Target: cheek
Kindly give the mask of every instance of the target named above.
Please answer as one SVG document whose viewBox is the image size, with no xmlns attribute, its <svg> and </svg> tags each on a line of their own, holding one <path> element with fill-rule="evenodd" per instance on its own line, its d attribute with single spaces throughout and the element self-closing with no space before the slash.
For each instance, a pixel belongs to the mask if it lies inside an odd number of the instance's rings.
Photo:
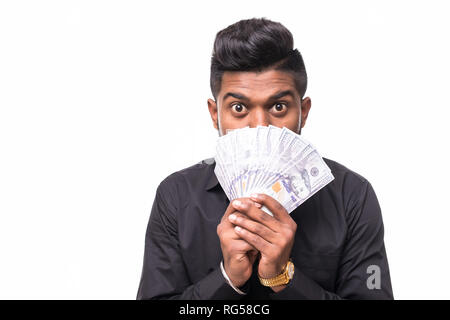
<svg viewBox="0 0 450 320">
<path fill-rule="evenodd" d="M 232 115 L 231 112 L 227 111 L 220 110 L 219 115 L 219 123 L 221 127 L 224 131 L 227 129 L 234 129 L 244 127 L 246 126 L 245 122 L 248 121 L 245 117 L 243 118 L 237 118 Z"/>
<path fill-rule="evenodd" d="M 219 136 L 222 136 L 226 134 L 228 129 L 232 129 L 232 127 L 230 127 L 230 125 L 228 121 L 228 118 L 225 114 L 225 116 L 219 112 L 219 116 L 217 122 L 218 129 L 219 133 Z"/>
</svg>

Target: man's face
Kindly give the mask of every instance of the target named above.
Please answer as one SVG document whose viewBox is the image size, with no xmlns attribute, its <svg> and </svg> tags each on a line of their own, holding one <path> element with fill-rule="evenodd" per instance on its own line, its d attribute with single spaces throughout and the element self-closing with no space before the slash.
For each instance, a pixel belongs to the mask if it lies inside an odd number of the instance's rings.
<svg viewBox="0 0 450 320">
<path fill-rule="evenodd" d="M 222 79 L 221 89 L 217 96 L 217 101 L 208 98 L 208 106 L 214 126 L 218 131 L 221 136 L 225 134 L 227 129 L 234 129 L 246 127 L 266 126 L 271 125 L 279 127 L 285 127 L 297 133 L 304 127 L 311 105 L 311 101 L 309 97 L 301 98 L 295 86 L 294 80 L 292 75 L 286 72 L 273 70 L 269 70 L 260 73 L 254 72 L 224 72 Z"/>
</svg>

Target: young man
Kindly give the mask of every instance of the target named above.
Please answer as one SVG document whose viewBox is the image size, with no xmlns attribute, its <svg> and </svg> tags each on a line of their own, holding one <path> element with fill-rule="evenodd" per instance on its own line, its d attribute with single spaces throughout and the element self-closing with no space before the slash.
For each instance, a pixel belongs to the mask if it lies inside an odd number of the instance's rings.
<svg viewBox="0 0 450 320">
<path fill-rule="evenodd" d="M 369 182 L 363 177 L 332 160 L 324 159 L 334 175 L 334 180 L 289 214 L 275 199 L 262 194 L 229 202 L 214 173 L 215 162 L 210 159 L 170 175 L 158 187 L 146 234 L 144 262 L 137 299 L 393 299 L 388 264 L 384 244 L 382 215 L 376 196 Z M 208 107 L 214 127 L 223 135 L 230 129 L 271 125 L 288 128 L 299 134 L 306 123 L 312 100 L 304 96 L 307 85 L 307 76 L 301 55 L 293 46 L 293 36 L 282 24 L 263 19 L 241 20 L 219 32 L 215 40 L 211 66 L 211 87 L 214 99 L 208 99 Z M 273 217 L 261 210 L 263 204 L 273 213 Z"/>
</svg>

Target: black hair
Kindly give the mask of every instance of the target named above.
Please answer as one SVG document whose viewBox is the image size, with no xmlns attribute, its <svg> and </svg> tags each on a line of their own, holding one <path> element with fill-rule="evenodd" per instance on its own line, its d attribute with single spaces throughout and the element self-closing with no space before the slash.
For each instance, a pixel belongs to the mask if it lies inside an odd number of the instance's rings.
<svg viewBox="0 0 450 320">
<path fill-rule="evenodd" d="M 293 50 L 293 38 L 291 32 L 280 23 L 263 18 L 255 18 L 239 21 L 218 32 L 215 39 L 211 62 L 210 84 L 212 93 L 215 99 L 216 99 L 221 87 L 222 76 L 225 71 L 252 71 L 259 72 L 271 69 L 279 70 L 288 72 L 293 75 L 296 87 L 301 98 L 304 95 L 307 87 L 307 75 L 303 59 L 300 53 L 297 49 Z"/>
</svg>

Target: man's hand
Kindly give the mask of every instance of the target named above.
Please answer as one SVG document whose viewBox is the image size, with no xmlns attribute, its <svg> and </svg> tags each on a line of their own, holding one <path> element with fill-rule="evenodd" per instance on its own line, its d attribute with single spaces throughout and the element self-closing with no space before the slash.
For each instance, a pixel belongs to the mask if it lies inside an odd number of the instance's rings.
<svg viewBox="0 0 450 320">
<path fill-rule="evenodd" d="M 234 208 L 240 212 L 228 215 L 228 220 L 236 226 L 234 230 L 237 235 L 258 250 L 261 254 L 258 270 L 259 276 L 263 278 L 272 278 L 282 273 L 283 268 L 290 258 L 291 251 L 294 241 L 297 225 L 280 203 L 270 196 L 263 194 L 258 194 L 250 196 L 250 199 L 239 199 L 235 200 L 231 203 Z M 263 205 L 272 212 L 273 217 L 260 209 Z M 283 290 L 284 286 L 271 288 L 275 291 Z"/>
<path fill-rule="evenodd" d="M 235 209 L 230 203 L 220 223 L 217 228 L 217 233 L 219 237 L 224 261 L 224 269 L 234 286 L 239 287 L 243 286 L 251 276 L 253 264 L 257 256 L 258 252 L 252 245 L 245 241 L 235 232 L 233 224 L 228 219 L 231 213 L 236 213 Z M 250 200 L 242 198 L 242 202 Z"/>
</svg>

